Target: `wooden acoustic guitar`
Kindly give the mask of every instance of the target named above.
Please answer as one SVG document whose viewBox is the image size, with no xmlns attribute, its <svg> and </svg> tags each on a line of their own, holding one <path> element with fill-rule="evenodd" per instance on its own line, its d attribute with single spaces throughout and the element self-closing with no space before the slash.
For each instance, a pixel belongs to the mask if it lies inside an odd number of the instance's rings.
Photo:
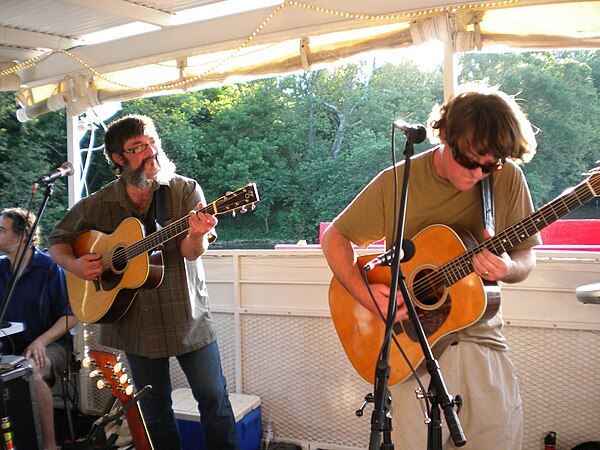
<svg viewBox="0 0 600 450">
<path fill-rule="evenodd" d="M 102 376 L 97 381 L 97 387 L 101 389 L 108 385 L 114 397 L 119 401 L 123 408 L 127 408 L 124 413 L 127 421 L 134 445 L 136 450 L 154 450 L 141 410 L 139 403 L 129 404 L 134 397 L 134 388 L 124 370 L 123 365 L 117 357 L 113 353 L 107 352 L 90 350 L 87 358 L 84 359 L 84 366 L 93 369 L 90 373 L 90 377 Z M 98 430 L 103 433 L 105 430 Z"/>
<path fill-rule="evenodd" d="M 84 232 L 77 236 L 72 246 L 75 257 L 91 253 L 101 255 L 103 274 L 95 280 L 85 280 L 69 272 L 65 272 L 70 304 L 75 315 L 83 323 L 110 322 L 117 320 L 125 314 L 130 307 L 139 289 L 152 289 L 158 287 L 162 281 L 164 273 L 162 254 L 158 251 L 151 252 L 166 242 L 189 230 L 188 214 L 165 227 L 146 236 L 141 222 L 135 218 L 129 218 L 123 221 L 111 235 L 93 230 Z M 244 211 L 248 206 L 252 206 L 260 200 L 255 183 L 251 183 L 214 201 L 196 213 L 208 213 L 214 215 Z"/>
<path fill-rule="evenodd" d="M 497 312 L 500 302 L 500 291 L 497 283 L 483 280 L 473 272 L 472 255 L 486 249 L 497 255 L 510 250 L 516 245 L 596 196 L 600 196 L 600 173 L 597 167 L 588 179 L 495 236 L 479 244 L 469 233 L 464 230 L 441 225 L 433 225 L 421 231 L 413 240 L 416 249 L 414 257 L 401 265 L 412 298 L 429 343 L 438 357 L 452 341 L 454 333 L 492 317 Z M 334 325 L 349 360 L 360 375 L 369 382 L 374 383 L 376 365 L 385 330 L 385 321 L 358 303 L 334 276 L 331 282 L 329 292 L 329 304 Z M 424 359 L 412 322 L 407 320 L 395 324 L 393 334 L 413 367 L 418 367 Z M 400 351 L 392 341 L 390 349 L 390 385 L 403 381 L 413 373 Z M 391 268 L 381 266 L 367 272 L 369 282 L 390 285 Z M 358 257 L 358 265 L 360 269 L 375 256 L 374 255 Z"/>
</svg>

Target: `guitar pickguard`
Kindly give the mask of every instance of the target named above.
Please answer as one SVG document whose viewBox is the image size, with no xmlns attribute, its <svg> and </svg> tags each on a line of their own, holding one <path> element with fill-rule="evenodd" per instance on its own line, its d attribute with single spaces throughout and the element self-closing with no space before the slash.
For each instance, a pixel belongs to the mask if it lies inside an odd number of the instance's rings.
<svg viewBox="0 0 600 450">
<path fill-rule="evenodd" d="M 427 338 L 435 334 L 439 330 L 441 329 L 451 313 L 451 303 L 452 303 L 450 295 L 447 295 L 445 301 L 434 311 L 424 310 L 418 307 L 416 307 L 418 317 Z M 409 339 L 417 344 L 418 340 L 417 335 L 413 324 L 411 320 L 406 320 L 402 322 L 402 327 Z"/>
<path fill-rule="evenodd" d="M 452 299 L 443 282 L 443 280 L 434 276 L 436 267 L 427 265 L 423 265 L 419 270 L 414 271 L 414 275 L 411 278 L 411 291 L 418 317 L 427 338 L 435 334 L 445 323 L 451 313 Z M 409 339 L 414 342 L 418 342 L 417 335 L 413 324 L 411 320 L 404 320 L 403 325 Z"/>
</svg>

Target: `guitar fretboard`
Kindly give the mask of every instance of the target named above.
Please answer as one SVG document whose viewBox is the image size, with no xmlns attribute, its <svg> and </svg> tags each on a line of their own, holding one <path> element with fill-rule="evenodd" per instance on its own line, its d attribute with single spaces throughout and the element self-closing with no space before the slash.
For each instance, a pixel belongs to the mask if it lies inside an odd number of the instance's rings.
<svg viewBox="0 0 600 450">
<path fill-rule="evenodd" d="M 128 261 L 157 248 L 166 242 L 185 232 L 189 229 L 189 222 L 190 214 L 189 214 L 158 230 L 138 241 L 128 246 L 122 248 L 116 249 L 114 253 L 107 258 L 103 258 L 103 265 L 106 269 L 113 264 L 118 267 L 124 267 Z M 259 201 L 258 192 L 255 183 L 251 183 L 246 186 L 228 194 L 214 201 L 198 211 L 194 211 L 193 214 L 206 213 L 217 215 L 236 211 L 237 210 L 244 210 L 246 206 L 253 205 Z"/>
<path fill-rule="evenodd" d="M 493 237 L 478 245 L 460 256 L 440 267 L 436 272 L 441 273 L 445 281 L 446 286 L 451 286 L 473 272 L 472 261 L 473 255 L 486 249 L 497 255 L 507 252 L 539 231 L 577 208 L 596 196 L 600 195 L 600 172 L 592 176 L 575 187 L 565 194 L 548 203 L 535 212 Z"/>
</svg>

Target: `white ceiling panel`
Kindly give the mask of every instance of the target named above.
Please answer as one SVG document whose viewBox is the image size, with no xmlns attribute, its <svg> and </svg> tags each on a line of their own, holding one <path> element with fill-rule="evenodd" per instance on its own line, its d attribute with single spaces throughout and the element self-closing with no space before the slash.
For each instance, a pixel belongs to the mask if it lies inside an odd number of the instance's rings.
<svg viewBox="0 0 600 450">
<path fill-rule="evenodd" d="M 171 90 L 194 89 L 240 76 L 261 76 L 311 68 L 314 64 L 325 63 L 364 51 L 411 45 L 418 29 L 418 40 L 447 39 L 435 34 L 444 29 L 458 52 L 502 43 L 524 48 L 600 47 L 600 1 L 579 2 L 575 1 L 511 0 L 490 2 L 450 2 L 446 0 L 308 0 L 303 2 L 290 0 L 174 0 L 0 0 L 0 89 L 17 91 L 17 99 L 23 108 L 30 108 L 54 95 L 53 107 L 72 103 L 77 96 L 89 97 L 91 102 L 101 102 L 100 98 L 128 98 Z M 340 33 L 360 29 L 362 34 L 352 38 Z M 249 4 L 260 9 L 238 12 L 239 7 L 248 9 Z M 218 6 L 227 15 L 214 17 Z"/>
</svg>

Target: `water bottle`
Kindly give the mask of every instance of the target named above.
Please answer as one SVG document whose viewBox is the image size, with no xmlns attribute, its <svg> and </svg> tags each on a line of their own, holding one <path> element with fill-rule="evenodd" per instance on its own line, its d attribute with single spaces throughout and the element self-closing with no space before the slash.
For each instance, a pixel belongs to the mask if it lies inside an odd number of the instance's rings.
<svg viewBox="0 0 600 450">
<path fill-rule="evenodd" d="M 275 435 L 275 428 L 273 423 L 271 419 L 268 419 L 264 430 L 263 430 L 261 442 L 260 446 L 260 450 L 268 450 L 273 443 Z"/>
<path fill-rule="evenodd" d="M 552 431 L 551 431 L 545 436 L 544 441 L 544 450 L 555 450 L 556 448 L 556 433 Z"/>
</svg>

